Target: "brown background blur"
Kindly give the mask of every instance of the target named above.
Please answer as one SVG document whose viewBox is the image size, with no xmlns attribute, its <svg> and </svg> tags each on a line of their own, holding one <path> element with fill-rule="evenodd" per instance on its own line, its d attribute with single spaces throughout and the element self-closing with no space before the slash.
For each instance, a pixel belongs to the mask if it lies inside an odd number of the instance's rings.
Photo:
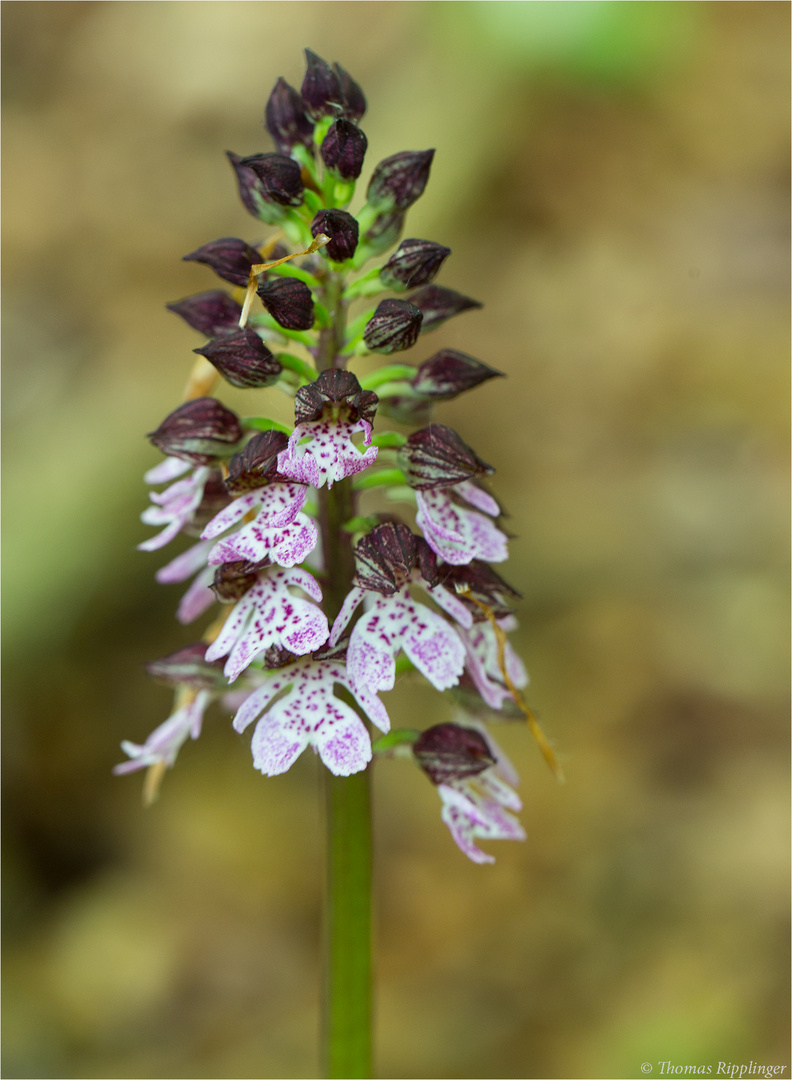
<svg viewBox="0 0 792 1080">
<path fill-rule="evenodd" d="M 212 2 L 4 3 L 5 881 L 5 1077 L 315 1077 L 321 844 L 316 762 L 307 753 L 287 776 L 269 781 L 252 770 L 248 743 L 216 708 L 200 741 L 185 748 L 154 809 L 140 809 L 140 778 L 112 779 L 122 737 L 140 740 L 168 714 L 169 691 L 148 682 L 139 665 L 193 640 L 172 618 L 179 591 L 152 581 L 169 554 L 142 555 L 143 470 L 159 459 L 143 437 L 176 405 L 199 338 L 163 304 L 217 284 L 210 272 L 179 257 L 215 237 L 267 235 L 239 204 L 224 150 L 245 154 L 272 149 L 260 126 L 263 104 L 278 74 L 299 86 L 304 45 L 349 68 L 369 96 L 367 168 L 399 149 L 438 148 L 431 181 L 404 235 L 432 238 L 454 249 L 440 281 L 486 302 L 421 342 L 407 360 L 455 346 L 509 373 L 437 412 L 492 464 L 515 538 L 506 575 L 523 593 L 519 644 L 533 677 L 530 698 L 564 758 L 569 783 L 558 788 L 522 726 L 499 729 L 523 776 L 525 844 L 489 844 L 498 864 L 476 868 L 452 846 L 431 787 L 404 761 L 377 767 L 378 1046 L 381 1077 L 634 1077 L 643 1063 L 787 1063 L 787 471 L 789 8 L 788 3 Z M 386 701 L 396 723 L 447 719 L 447 700 L 407 678 Z M 248 413 L 277 395 L 222 395 Z"/>
</svg>

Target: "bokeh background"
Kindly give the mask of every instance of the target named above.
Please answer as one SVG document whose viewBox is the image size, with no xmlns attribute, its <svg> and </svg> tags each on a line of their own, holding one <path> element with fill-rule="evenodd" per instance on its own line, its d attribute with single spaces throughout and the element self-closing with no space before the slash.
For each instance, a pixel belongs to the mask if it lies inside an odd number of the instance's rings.
<svg viewBox="0 0 792 1080">
<path fill-rule="evenodd" d="M 472 866 L 452 845 L 431 786 L 404 761 L 377 767 L 378 1067 L 381 1077 L 634 1077 L 649 1063 L 788 1062 L 787 470 L 789 3 L 432 2 L 210 2 L 4 2 L 5 900 L 5 1077 L 315 1077 L 322 842 L 316 764 L 307 754 L 287 776 L 268 781 L 252 770 L 248 746 L 216 708 L 200 741 L 185 748 L 154 809 L 140 809 L 139 778 L 112 779 L 122 737 L 140 740 L 168 714 L 169 692 L 147 681 L 140 664 L 187 643 L 173 616 L 177 594 L 151 577 L 166 556 L 140 554 L 143 471 L 159 458 L 143 437 L 176 405 L 199 338 L 163 305 L 216 284 L 210 272 L 179 257 L 219 235 L 261 239 L 262 229 L 240 206 L 225 155 L 272 149 L 260 125 L 263 104 L 278 74 L 300 85 L 303 45 L 347 66 L 368 92 L 369 167 L 396 150 L 437 147 L 431 182 L 406 231 L 452 247 L 441 281 L 486 303 L 420 342 L 418 361 L 445 344 L 479 357 L 510 375 L 438 411 L 491 463 L 516 537 L 506 575 L 523 594 L 518 641 L 533 677 L 530 699 L 563 757 L 569 783 L 557 787 L 521 725 L 498 729 L 523 776 L 525 844 L 493 844 L 495 867 Z M 392 717 L 429 724 L 449 717 L 448 700 L 406 678 L 387 700 Z"/>
</svg>

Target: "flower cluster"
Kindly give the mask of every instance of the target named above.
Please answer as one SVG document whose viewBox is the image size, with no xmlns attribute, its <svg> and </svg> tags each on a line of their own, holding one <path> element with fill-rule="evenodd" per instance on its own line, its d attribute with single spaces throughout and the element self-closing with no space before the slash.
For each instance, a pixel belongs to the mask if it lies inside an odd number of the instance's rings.
<svg viewBox="0 0 792 1080">
<path fill-rule="evenodd" d="M 148 438 L 166 457 L 145 476 L 154 489 L 142 520 L 161 530 L 139 546 L 155 551 L 184 534 L 193 540 L 155 575 L 160 583 L 190 582 L 176 615 L 185 625 L 220 605 L 201 641 L 150 666 L 150 672 L 176 688 L 174 712 L 142 745 L 122 743 L 129 760 L 116 768 L 119 774 L 146 767 L 159 779 L 188 738 L 198 738 L 205 709 L 217 698 L 237 708 L 233 726 L 240 733 L 253 724 L 253 766 L 269 777 L 286 771 L 308 745 L 334 775 L 346 776 L 366 768 L 374 754 L 409 756 L 439 790 L 444 821 L 461 850 L 475 862 L 492 861 L 475 839 L 522 839 L 515 774 L 488 733 L 487 720 L 517 714 L 536 724 L 519 694 L 528 676 L 505 636 L 516 626 L 511 607 L 518 595 L 491 566 L 508 558 L 501 506 L 485 485 L 494 470 L 451 428 L 434 420 L 435 407 L 502 374 L 463 352 L 442 349 L 415 365 L 389 363 L 360 378 L 349 369 L 358 357 L 404 353 L 445 321 L 480 304 L 433 281 L 450 253 L 445 245 L 418 238 L 400 239 L 408 210 L 425 190 L 434 150 L 402 151 L 376 164 L 357 213 L 350 210 L 367 149 L 364 93 L 347 71 L 306 50 L 307 69 L 300 91 L 279 78 L 265 107 L 265 123 L 276 150 L 229 157 L 242 203 L 252 216 L 277 231 L 261 246 L 230 236 L 204 243 L 184 258 L 207 267 L 232 288 L 207 290 L 167 306 L 205 338 L 184 400 Z M 380 694 L 393 688 L 397 672 L 413 669 L 458 703 L 455 722 L 393 731 Z M 294 400 L 294 426 L 289 430 L 262 416 L 240 418 L 212 395 L 220 378 L 234 387 L 280 391 Z M 374 512 L 381 493 L 408 507 L 404 517 Z M 378 414 L 409 430 L 373 433 Z M 365 265 L 398 243 L 396 250 L 372 270 Z M 382 733 L 373 744 L 366 719 Z"/>
</svg>

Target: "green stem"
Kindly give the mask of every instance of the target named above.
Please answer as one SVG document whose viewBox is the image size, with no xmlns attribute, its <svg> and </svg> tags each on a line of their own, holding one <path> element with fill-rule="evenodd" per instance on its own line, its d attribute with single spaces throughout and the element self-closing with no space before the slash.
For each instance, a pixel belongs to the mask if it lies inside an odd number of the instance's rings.
<svg viewBox="0 0 792 1080">
<path fill-rule="evenodd" d="M 371 1077 L 372 1039 L 371 923 L 371 838 L 370 767 L 347 778 L 325 772 L 327 836 L 325 943 L 325 975 L 322 1034 L 324 1074 L 330 1080 L 352 1080 Z M 319 515 L 325 564 L 323 587 L 326 613 L 332 624 L 350 588 L 354 571 L 352 536 L 342 527 L 355 516 L 355 498 L 350 481 L 338 482 L 330 491 L 326 486 L 319 490 Z M 343 276 L 330 270 L 324 283 L 322 301 L 328 313 L 327 324 L 320 329 L 316 360 L 319 372 L 338 365 L 346 326 L 346 304 L 343 299 Z"/>
<path fill-rule="evenodd" d="M 328 827 L 326 919 L 327 933 L 326 976 L 324 1010 L 324 1075 L 331 1080 L 350 1080 L 370 1077 L 372 1060 L 371 927 L 371 826 L 370 768 L 348 777 L 338 777 L 325 771 L 326 810 Z"/>
</svg>

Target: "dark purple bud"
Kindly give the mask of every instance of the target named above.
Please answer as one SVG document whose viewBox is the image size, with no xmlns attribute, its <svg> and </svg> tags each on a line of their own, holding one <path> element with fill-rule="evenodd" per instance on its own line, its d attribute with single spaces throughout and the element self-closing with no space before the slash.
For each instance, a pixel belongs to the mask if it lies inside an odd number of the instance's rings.
<svg viewBox="0 0 792 1080">
<path fill-rule="evenodd" d="M 214 290 L 191 296 L 179 301 L 166 305 L 167 309 L 179 315 L 190 326 L 208 337 L 212 338 L 228 332 L 237 330 L 242 309 L 240 305 L 222 290 Z"/>
<path fill-rule="evenodd" d="M 268 192 L 266 186 L 253 168 L 245 163 L 251 159 L 243 159 L 231 152 L 226 153 L 235 171 L 240 197 L 245 207 L 253 216 L 270 224 L 275 224 L 282 220 L 285 212 L 278 201 L 274 201 Z"/>
<path fill-rule="evenodd" d="M 191 536 L 199 537 L 208 523 L 223 509 L 229 504 L 231 500 L 223 482 L 223 473 L 218 469 L 213 469 L 210 473 L 205 484 L 201 502 L 190 520 L 184 527 L 183 532 Z"/>
<path fill-rule="evenodd" d="M 361 87 L 340 64 L 334 62 L 333 66 L 338 78 L 341 91 L 341 99 L 345 116 L 355 121 L 360 120 L 366 111 L 367 103 Z"/>
<path fill-rule="evenodd" d="M 520 593 L 507 583 L 487 564 L 475 558 L 468 565 L 444 565 L 439 572 L 439 581 L 453 593 L 457 586 L 466 587 L 475 598 L 489 607 L 497 618 L 502 618 L 512 613 L 512 602 L 520 599 Z M 474 602 L 462 593 L 459 597 L 469 608 L 475 621 L 486 621 L 486 615 Z"/>
<path fill-rule="evenodd" d="M 277 454 L 285 449 L 289 439 L 283 432 L 272 430 L 255 435 L 239 453 L 233 455 L 228 466 L 228 476 L 225 481 L 226 490 L 234 496 L 242 495 L 271 481 L 277 476 Z"/>
<path fill-rule="evenodd" d="M 272 385 L 277 379 L 283 369 L 259 336 L 253 330 L 243 329 L 234 333 L 224 335 L 213 340 L 203 347 L 192 351 L 207 358 L 225 379 L 232 385 L 241 388 L 258 388 Z"/>
<path fill-rule="evenodd" d="M 354 550 L 356 572 L 352 583 L 357 587 L 377 592 L 387 596 L 392 595 L 406 583 L 417 561 L 417 538 L 406 525 L 396 522 L 387 522 L 377 526 L 358 542 Z"/>
<path fill-rule="evenodd" d="M 311 290 L 305 283 L 294 278 L 273 278 L 260 283 L 256 291 L 270 314 L 281 327 L 294 330 L 308 330 L 314 325 L 314 308 Z"/>
<path fill-rule="evenodd" d="M 439 785 L 476 776 L 496 763 L 483 736 L 474 729 L 450 723 L 442 723 L 426 729 L 413 745 L 413 753 L 418 763 L 434 784 Z"/>
<path fill-rule="evenodd" d="M 503 373 L 459 351 L 447 349 L 437 353 L 420 365 L 411 381 L 411 385 L 417 393 L 436 400 L 449 400 L 493 377 L 503 376 Z"/>
<path fill-rule="evenodd" d="M 223 673 L 224 660 L 209 662 L 205 660 L 205 654 L 208 647 L 207 643 L 196 643 L 145 665 L 146 670 L 153 678 L 172 686 L 187 686 L 196 690 L 220 690 L 228 685 Z"/>
<path fill-rule="evenodd" d="M 427 284 L 433 280 L 447 256 L 451 253 L 450 249 L 442 245 L 429 241 L 417 239 L 405 239 L 391 258 L 380 270 L 380 281 L 388 288 L 398 291 Z"/>
<path fill-rule="evenodd" d="M 283 79 L 279 78 L 272 91 L 265 107 L 265 125 L 280 152 L 288 155 L 295 144 L 302 144 L 312 151 L 313 145 L 313 125 L 306 115 L 302 95 Z"/>
<path fill-rule="evenodd" d="M 422 312 L 410 302 L 394 299 L 386 299 L 379 303 L 374 314 L 367 324 L 364 333 L 364 341 L 370 351 L 388 354 L 408 349 L 414 345 L 421 330 Z"/>
<path fill-rule="evenodd" d="M 267 154 L 253 155 L 242 159 L 240 164 L 252 170 L 260 182 L 259 194 L 265 202 L 278 204 L 282 206 L 297 206 L 302 203 L 304 190 L 299 163 L 285 155 L 273 153 Z"/>
<path fill-rule="evenodd" d="M 343 118 L 338 118 L 330 127 L 321 145 L 321 155 L 326 167 L 345 180 L 355 180 L 360 176 L 368 143 L 365 135 L 356 124 Z"/>
<path fill-rule="evenodd" d="M 301 92 L 308 115 L 316 122 L 326 115 L 337 115 L 343 105 L 343 95 L 339 76 L 324 60 L 307 48 L 305 50 L 307 68 L 301 88 Z"/>
<path fill-rule="evenodd" d="M 398 153 L 380 162 L 376 167 L 371 177 L 367 191 L 367 201 L 371 206 L 384 212 L 395 210 L 406 210 L 421 196 L 428 180 L 431 165 L 435 150 L 423 151 L 407 151 Z"/>
<path fill-rule="evenodd" d="M 423 312 L 422 332 L 434 329 L 453 316 L 467 310 L 482 307 L 481 303 L 445 287 L 437 285 L 427 285 L 410 296 L 410 301 Z"/>
<path fill-rule="evenodd" d="M 397 460 L 410 485 L 417 490 L 427 490 L 456 484 L 476 477 L 493 473 L 494 468 L 482 461 L 452 428 L 439 424 L 432 424 L 409 435 L 406 444 L 398 450 Z"/>
<path fill-rule="evenodd" d="M 249 589 L 256 583 L 258 571 L 269 565 L 269 560 L 265 559 L 259 562 L 240 561 L 219 565 L 216 570 L 213 583 L 210 587 L 213 591 L 218 601 L 225 604 L 235 603 L 242 598 Z"/>
<path fill-rule="evenodd" d="M 300 388 L 295 397 L 295 423 L 308 422 L 319 419 L 323 414 L 325 407 L 329 406 L 336 410 L 343 405 L 348 411 L 348 419 L 354 422 L 361 419 L 370 423 L 374 419 L 379 397 L 372 391 L 363 391 L 358 380 L 352 372 L 337 368 L 329 368 L 322 372 L 315 382 Z"/>
<path fill-rule="evenodd" d="M 184 256 L 182 261 L 196 261 L 207 265 L 220 277 L 236 285 L 247 286 L 251 267 L 262 262 L 260 254 L 243 240 L 229 237 L 220 239 L 209 243 Z"/>
<path fill-rule="evenodd" d="M 227 457 L 242 437 L 242 428 L 236 415 L 214 398 L 204 397 L 186 402 L 167 416 L 156 431 L 147 435 L 152 444 L 168 456 L 174 456 L 197 465 L 212 464 L 218 457 Z"/>
<path fill-rule="evenodd" d="M 358 244 L 359 226 L 356 218 L 346 211 L 335 209 L 321 209 L 311 223 L 311 231 L 313 236 L 323 233 L 329 237 L 331 242 L 322 249 L 333 262 L 343 262 L 351 258 L 354 254 Z"/>
<path fill-rule="evenodd" d="M 402 232 L 406 215 L 404 211 L 393 211 L 379 214 L 364 235 L 363 240 L 372 255 L 380 254 L 397 242 Z"/>
</svg>

